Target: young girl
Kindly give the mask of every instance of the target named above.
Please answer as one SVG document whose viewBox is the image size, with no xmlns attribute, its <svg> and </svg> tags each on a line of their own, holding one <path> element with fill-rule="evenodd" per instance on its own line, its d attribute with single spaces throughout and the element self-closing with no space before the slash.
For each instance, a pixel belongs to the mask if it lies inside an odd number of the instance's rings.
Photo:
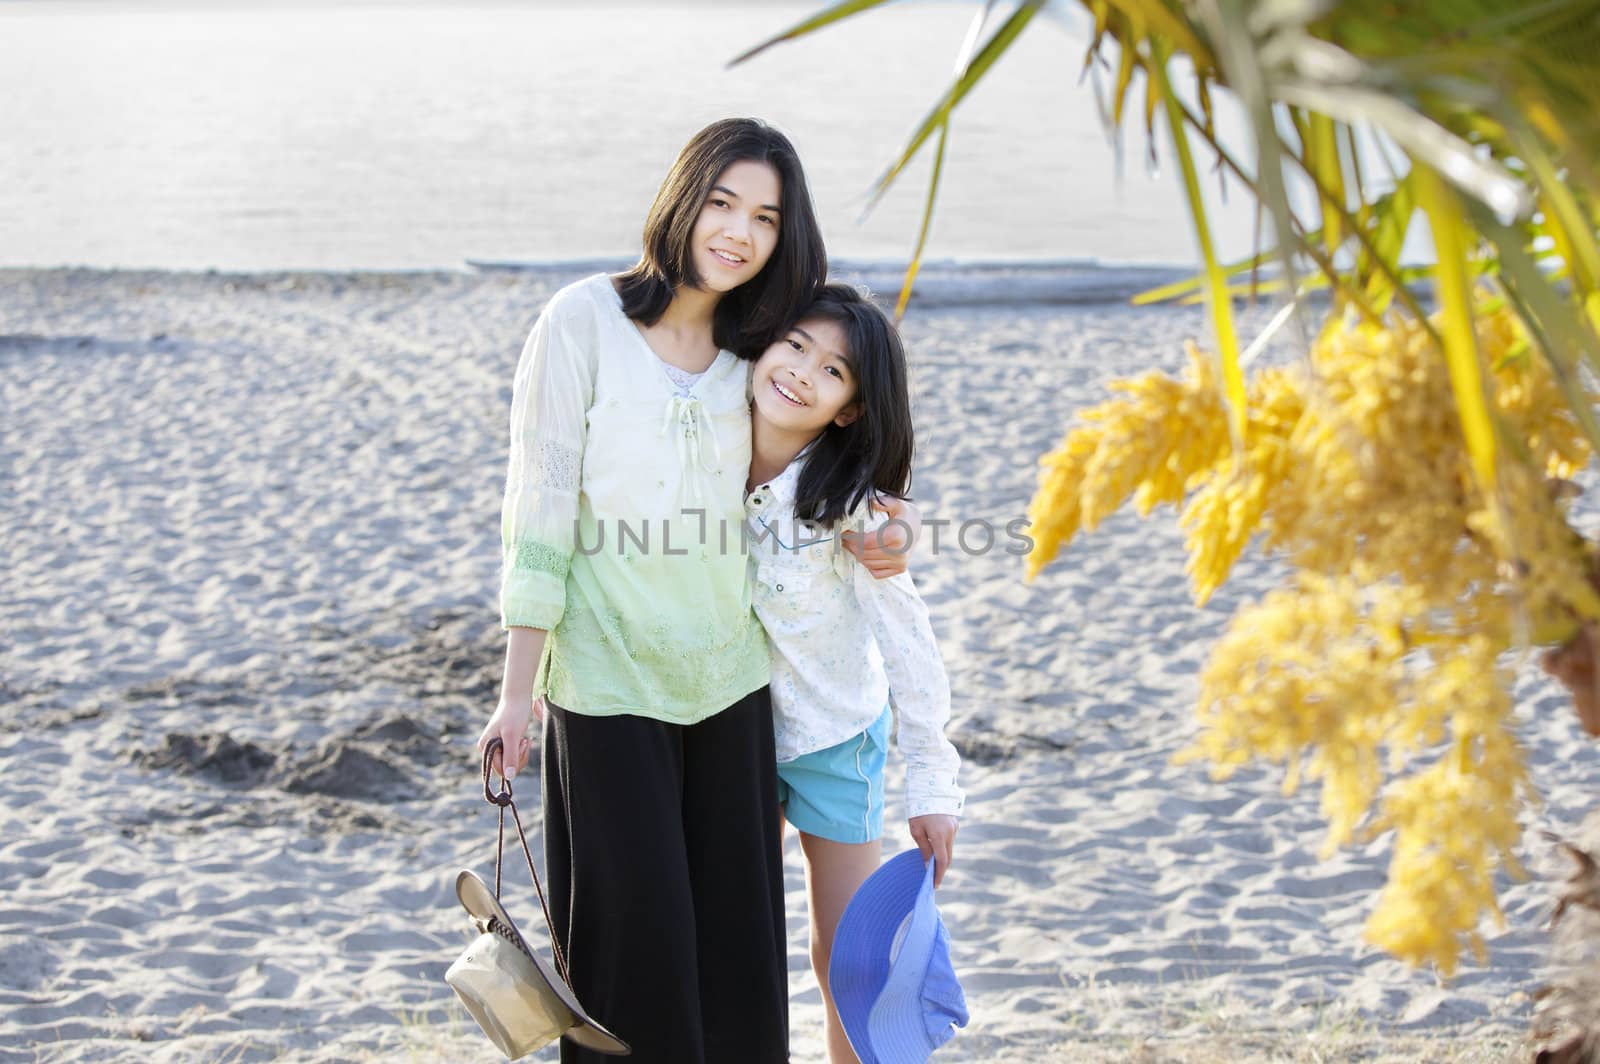
<svg viewBox="0 0 1600 1064">
<path fill-rule="evenodd" d="M 834 933 L 846 903 L 880 862 L 884 765 L 892 702 L 898 713 L 898 740 L 907 764 L 907 806 L 911 837 L 935 866 L 936 886 L 949 866 L 963 795 L 956 782 L 960 757 L 942 733 L 949 716 L 949 686 L 924 604 L 907 574 L 877 582 L 835 548 L 838 529 L 865 519 L 874 492 L 903 495 L 909 484 L 913 440 L 904 352 L 895 330 L 880 310 L 850 287 L 829 284 L 795 325 L 761 355 L 752 377 L 752 457 L 746 502 L 755 606 L 770 643 L 779 797 L 786 819 L 799 830 L 808 882 L 812 963 L 827 1006 L 827 1040 L 832 1064 L 856 1061 L 828 990 L 828 967 Z"/>
<path fill-rule="evenodd" d="M 825 274 L 826 261 L 802 169 L 787 138 L 761 122 L 742 119 L 713 123 L 689 141 L 664 182 L 646 220 L 642 261 L 621 276 L 597 275 L 561 290 L 545 306 L 524 348 L 515 379 L 503 531 L 502 615 L 509 632 L 501 699 L 478 741 L 503 740 L 508 780 L 527 759 L 529 716 L 542 715 L 544 837 L 552 917 L 577 996 L 589 1012 L 631 1045 L 636 1062 L 758 1064 L 787 1060 L 787 968 L 767 648 L 751 602 L 737 531 L 743 521 L 742 479 L 750 461 L 749 361 L 784 330 Z M 905 570 L 894 550 L 868 544 L 873 565 Z M 563 1040 L 563 1064 L 602 1058 Z M 735 529 L 732 550 L 717 540 L 719 524 Z"/>
</svg>

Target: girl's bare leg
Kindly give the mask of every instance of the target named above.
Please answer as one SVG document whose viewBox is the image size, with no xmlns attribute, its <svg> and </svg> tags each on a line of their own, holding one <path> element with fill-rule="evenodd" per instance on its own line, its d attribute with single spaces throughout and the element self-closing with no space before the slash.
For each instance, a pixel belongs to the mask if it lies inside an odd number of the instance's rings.
<svg viewBox="0 0 1600 1064">
<path fill-rule="evenodd" d="M 810 923 L 810 950 L 813 967 L 827 1009 L 826 1036 L 830 1064 L 859 1064 L 837 1015 L 828 984 L 828 971 L 834 934 L 845 907 L 857 889 L 880 865 L 882 844 L 878 841 L 860 844 L 840 843 L 800 832 L 801 847 L 805 857 Z"/>
</svg>

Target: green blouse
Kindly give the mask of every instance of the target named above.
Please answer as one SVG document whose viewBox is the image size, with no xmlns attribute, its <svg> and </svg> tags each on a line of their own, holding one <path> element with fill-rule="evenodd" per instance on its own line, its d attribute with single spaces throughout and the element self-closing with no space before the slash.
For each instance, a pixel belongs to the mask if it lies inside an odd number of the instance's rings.
<svg viewBox="0 0 1600 1064">
<path fill-rule="evenodd" d="M 531 331 L 516 372 L 510 422 L 510 458 L 502 519 L 502 623 L 550 631 L 535 690 L 566 710 L 591 715 L 633 714 L 685 725 L 701 721 L 769 682 L 768 647 L 752 608 L 742 539 L 743 485 L 751 454 L 747 364 L 724 350 L 684 397 L 622 307 L 609 275 L 601 274 L 567 287 L 553 297 Z"/>
</svg>

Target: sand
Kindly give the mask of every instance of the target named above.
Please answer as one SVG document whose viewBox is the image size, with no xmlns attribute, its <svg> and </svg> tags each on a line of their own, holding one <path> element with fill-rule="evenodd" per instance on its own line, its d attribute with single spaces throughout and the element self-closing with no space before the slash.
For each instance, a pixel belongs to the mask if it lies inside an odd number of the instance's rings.
<svg viewBox="0 0 1600 1064">
<path fill-rule="evenodd" d="M 4 581 L 0 612 L 0 1060 L 120 1061 L 421 1059 L 496 1060 L 441 980 L 468 931 L 450 887 L 459 866 L 489 872 L 494 816 L 480 798 L 471 741 L 494 704 L 503 644 L 495 606 L 506 403 L 520 340 L 561 276 L 508 273 L 249 275 L 0 270 L 0 467 Z M 1449 986 L 1369 949 L 1360 934 L 1388 860 L 1384 838 L 1321 862 L 1315 791 L 1284 797 L 1277 768 L 1250 769 L 1226 784 L 1170 759 L 1190 738 L 1197 669 L 1234 607 L 1274 584 L 1275 566 L 1252 558 L 1204 611 L 1190 604 L 1174 522 L 1119 516 L 1027 586 L 1002 542 L 982 557 L 925 541 L 914 564 L 950 669 L 969 806 L 941 902 L 974 1018 L 940 1061 L 1332 1059 L 1492 1059 L 1524 1029 L 1545 948 L 1552 882 L 1566 871 L 1537 830 L 1571 831 L 1600 789 L 1600 759 L 1551 685 L 1525 664 L 1519 684 L 1525 739 L 1546 804 L 1530 813 L 1523 857 L 1537 875 L 1504 890 L 1505 929 L 1489 928 L 1490 964 L 1468 964 Z M 909 320 L 920 453 L 915 490 L 927 517 L 1003 525 L 1024 513 L 1039 456 L 1112 376 L 1182 363 L 1181 338 L 1206 331 L 1200 311 L 1096 306 L 929 308 Z M 790 839 L 788 885 L 794 1060 L 820 1060 L 820 998 L 807 966 L 799 853 Z M 898 776 L 891 776 L 889 853 L 908 846 Z M 536 923 L 524 872 L 513 877 L 512 910 Z"/>
</svg>

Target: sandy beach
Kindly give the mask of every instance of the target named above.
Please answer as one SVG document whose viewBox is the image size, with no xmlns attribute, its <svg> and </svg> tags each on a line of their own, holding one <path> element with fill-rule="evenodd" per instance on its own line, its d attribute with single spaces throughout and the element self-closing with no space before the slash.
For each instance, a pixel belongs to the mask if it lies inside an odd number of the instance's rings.
<svg viewBox="0 0 1600 1064">
<path fill-rule="evenodd" d="M 495 604 L 510 376 L 525 333 L 550 293 L 573 277 L 552 273 L 226 274 L 0 270 L 0 514 L 4 530 L 0 646 L 0 1061 L 497 1060 L 441 978 L 469 932 L 451 887 L 458 867 L 491 874 L 494 815 L 481 799 L 471 742 L 495 703 L 504 643 Z M 1025 586 L 1016 556 L 960 550 L 955 525 L 1022 518 L 1041 455 L 1112 377 L 1183 362 L 1182 339 L 1207 333 L 1200 309 L 1100 306 L 927 308 L 908 319 L 919 448 L 914 492 L 927 517 L 953 521 L 912 563 L 949 667 L 968 808 L 941 903 L 974 1019 L 938 1061 L 1499 1060 L 1522 1034 L 1540 978 L 1552 885 L 1566 869 L 1539 831 L 1570 832 L 1600 794 L 1600 753 L 1531 661 L 1520 669 L 1523 736 L 1545 804 L 1529 814 L 1522 857 L 1534 876 L 1503 891 L 1505 928 L 1487 927 L 1489 965 L 1467 964 L 1448 986 L 1366 947 L 1360 931 L 1386 873 L 1387 838 L 1321 861 L 1316 789 L 1284 797 L 1278 768 L 1251 768 L 1225 784 L 1171 758 L 1192 737 L 1196 672 L 1235 606 L 1274 585 L 1276 567 L 1251 556 L 1205 610 L 1191 605 L 1174 521 L 1120 515 Z M 790 837 L 787 871 L 794 1061 L 821 1061 L 821 1002 L 807 963 L 799 851 Z M 900 782 L 891 761 L 888 854 L 907 847 Z M 511 910 L 532 928 L 538 908 L 522 869 L 511 876 Z"/>
</svg>

